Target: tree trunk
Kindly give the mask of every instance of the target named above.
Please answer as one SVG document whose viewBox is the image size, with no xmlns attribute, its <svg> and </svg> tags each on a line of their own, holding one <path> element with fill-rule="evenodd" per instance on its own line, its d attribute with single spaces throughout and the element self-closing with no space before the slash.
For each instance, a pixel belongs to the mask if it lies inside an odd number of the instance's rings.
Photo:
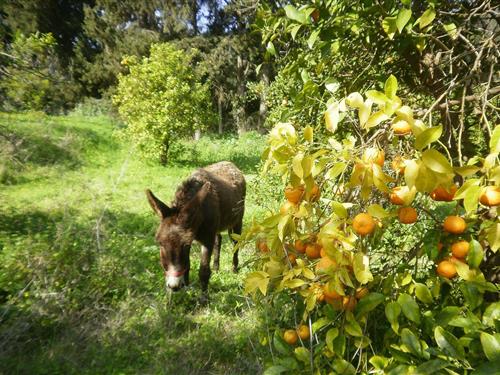
<svg viewBox="0 0 500 375">
<path fill-rule="evenodd" d="M 258 126 L 258 130 L 262 130 L 266 117 L 267 113 L 266 92 L 265 90 L 269 87 L 269 68 L 268 64 L 263 63 L 261 70 L 261 81 L 263 84 L 264 88 L 261 93 L 260 100 L 259 109 Z"/>
<path fill-rule="evenodd" d="M 241 56 L 238 56 L 237 59 L 237 103 L 237 108 L 235 108 L 236 120 L 237 130 L 239 135 L 240 135 L 246 132 L 245 110 L 244 105 L 243 99 L 245 95 L 246 88 L 245 81 L 245 64 Z"/>
<path fill-rule="evenodd" d="M 168 161 L 168 160 L 169 140 L 165 138 L 162 143 L 162 146 L 160 156 L 160 163 L 162 166 L 166 166 Z"/>
<path fill-rule="evenodd" d="M 223 96 L 222 91 L 219 91 L 218 96 L 218 100 L 217 98 L 218 104 L 218 132 L 219 134 L 223 134 L 223 110 L 222 112 Z"/>
</svg>

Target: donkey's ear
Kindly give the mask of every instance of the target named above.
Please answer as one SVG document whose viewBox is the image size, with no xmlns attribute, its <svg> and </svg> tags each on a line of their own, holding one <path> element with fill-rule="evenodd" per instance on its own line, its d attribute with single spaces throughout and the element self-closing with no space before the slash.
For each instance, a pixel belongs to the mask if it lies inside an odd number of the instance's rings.
<svg viewBox="0 0 500 375">
<path fill-rule="evenodd" d="M 162 219 L 167 217 L 170 216 L 172 210 L 164 203 L 155 196 L 151 191 L 152 190 L 147 189 L 146 191 L 146 195 L 149 202 L 154 212 Z"/>
<path fill-rule="evenodd" d="M 180 220 L 186 224 L 191 225 L 199 218 L 199 210 L 200 206 L 206 197 L 209 191 L 210 187 L 210 183 L 206 182 L 198 191 L 195 195 L 187 204 L 182 207 L 180 215 Z"/>
</svg>

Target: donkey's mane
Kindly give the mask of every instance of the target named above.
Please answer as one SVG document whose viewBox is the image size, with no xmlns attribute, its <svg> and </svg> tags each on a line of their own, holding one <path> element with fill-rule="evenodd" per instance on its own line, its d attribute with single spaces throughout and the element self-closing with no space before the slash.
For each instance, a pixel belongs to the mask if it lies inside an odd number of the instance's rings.
<svg viewBox="0 0 500 375">
<path fill-rule="evenodd" d="M 181 184 L 177 189 L 174 200 L 172 204 L 173 207 L 178 208 L 182 207 L 191 201 L 191 200 L 201 188 L 207 180 L 207 179 L 197 173 L 197 174 L 191 176 L 187 179 L 181 183 Z"/>
</svg>

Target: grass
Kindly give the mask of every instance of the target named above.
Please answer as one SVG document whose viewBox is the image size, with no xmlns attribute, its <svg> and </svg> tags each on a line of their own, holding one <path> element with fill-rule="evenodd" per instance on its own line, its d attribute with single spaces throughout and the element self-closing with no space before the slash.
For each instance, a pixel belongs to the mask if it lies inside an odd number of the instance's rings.
<svg viewBox="0 0 500 375">
<path fill-rule="evenodd" d="M 193 264 L 192 285 L 182 292 L 169 295 L 164 290 L 162 273 L 153 237 L 157 221 L 145 199 L 144 188 L 150 188 L 162 199 L 169 201 L 180 181 L 191 173 L 194 166 L 231 158 L 245 173 L 249 181 L 255 180 L 256 163 L 264 146 L 263 137 L 249 135 L 240 142 L 229 138 L 205 138 L 197 145 L 184 144 L 196 158 L 178 157 L 174 166 L 164 167 L 139 159 L 133 147 L 118 141 L 113 135 L 118 125 L 108 118 L 78 116 L 52 117 L 41 114 L 0 114 L 0 130 L 6 134 L 0 158 L 0 239 L 0 373 L 63 374 L 73 373 L 256 374 L 262 371 L 265 350 L 260 344 L 256 333 L 261 323 L 257 312 L 242 291 L 243 270 L 238 274 L 231 273 L 231 243 L 225 234 L 221 258 L 221 271 L 213 274 L 210 283 L 210 302 L 206 307 L 199 304 L 199 285 L 196 272 L 199 263 L 198 248 L 193 248 L 191 256 Z M 249 183 L 245 222 L 262 211 L 254 183 Z M 243 249 L 240 264 L 250 257 L 252 249 Z"/>
</svg>

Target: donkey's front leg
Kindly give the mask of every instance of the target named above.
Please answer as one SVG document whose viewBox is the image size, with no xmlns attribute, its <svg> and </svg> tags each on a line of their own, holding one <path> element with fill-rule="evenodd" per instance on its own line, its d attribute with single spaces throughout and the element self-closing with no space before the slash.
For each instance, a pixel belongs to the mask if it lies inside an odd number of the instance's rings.
<svg viewBox="0 0 500 375">
<path fill-rule="evenodd" d="M 201 257 L 199 273 L 199 277 L 202 291 L 206 292 L 208 288 L 208 284 L 211 273 L 210 266 L 210 262 L 214 244 L 212 241 L 211 243 L 202 245 L 201 250 Z"/>
</svg>

